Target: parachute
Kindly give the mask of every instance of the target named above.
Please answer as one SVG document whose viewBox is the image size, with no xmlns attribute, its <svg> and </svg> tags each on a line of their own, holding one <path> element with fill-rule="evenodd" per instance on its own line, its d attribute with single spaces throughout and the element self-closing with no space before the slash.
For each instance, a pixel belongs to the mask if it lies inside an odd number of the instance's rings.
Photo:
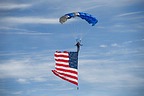
<svg viewBox="0 0 144 96">
<path fill-rule="evenodd" d="M 82 19 L 86 20 L 87 22 L 93 26 L 99 21 L 94 17 L 91 15 L 87 13 L 81 12 L 72 12 L 74 13 L 70 13 L 63 15 L 65 16 L 60 17 L 59 22 L 62 24 L 66 22 L 67 20 L 72 18 L 79 17 Z"/>
</svg>

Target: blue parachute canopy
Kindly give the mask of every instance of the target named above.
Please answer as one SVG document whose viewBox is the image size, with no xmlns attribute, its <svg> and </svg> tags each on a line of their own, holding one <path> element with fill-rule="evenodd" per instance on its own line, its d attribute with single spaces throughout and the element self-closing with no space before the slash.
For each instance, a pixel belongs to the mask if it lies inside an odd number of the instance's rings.
<svg viewBox="0 0 144 96">
<path fill-rule="evenodd" d="M 63 15 L 65 16 L 60 17 L 59 22 L 62 24 L 67 21 L 67 19 L 75 18 L 76 17 L 80 17 L 80 18 L 85 20 L 90 24 L 93 26 L 99 21 L 94 17 L 91 15 L 87 13 L 79 12 L 72 12 L 74 13 L 70 13 Z"/>
</svg>

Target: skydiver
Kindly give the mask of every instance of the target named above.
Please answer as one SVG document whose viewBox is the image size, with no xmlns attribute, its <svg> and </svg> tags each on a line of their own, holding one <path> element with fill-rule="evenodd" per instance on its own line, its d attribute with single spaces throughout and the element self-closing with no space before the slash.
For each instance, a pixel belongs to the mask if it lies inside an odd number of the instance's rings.
<svg viewBox="0 0 144 96">
<path fill-rule="evenodd" d="M 80 48 L 80 46 L 82 46 L 81 42 L 80 44 L 81 40 L 78 41 L 77 39 L 77 42 L 75 46 L 77 46 L 77 52 L 79 52 Z"/>
</svg>

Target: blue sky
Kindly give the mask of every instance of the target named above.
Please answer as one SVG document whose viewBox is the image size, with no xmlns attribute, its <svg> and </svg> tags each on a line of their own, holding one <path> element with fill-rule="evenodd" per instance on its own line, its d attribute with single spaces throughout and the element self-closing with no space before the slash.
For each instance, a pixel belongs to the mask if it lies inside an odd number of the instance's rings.
<svg viewBox="0 0 144 96">
<path fill-rule="evenodd" d="M 144 35 L 143 30 L 144 32 L 144 6 L 143 8 L 144 0 L 83 0 L 80 1 L 66 0 L 1 0 L 0 3 L 0 75 L 0 95 L 3 96 L 144 96 Z M 76 38 L 82 39 L 83 46 L 81 48 L 79 55 L 79 90 L 76 90 L 76 86 L 57 77 L 51 72 L 55 65 L 54 56 L 55 50 L 62 51 L 76 51 L 75 43 Z M 70 12 L 75 12 L 77 11 L 89 13 L 96 17 L 99 22 L 93 27 L 84 21 L 79 19 L 69 21 L 63 25 L 59 23 L 58 19 L 63 15 Z"/>
</svg>

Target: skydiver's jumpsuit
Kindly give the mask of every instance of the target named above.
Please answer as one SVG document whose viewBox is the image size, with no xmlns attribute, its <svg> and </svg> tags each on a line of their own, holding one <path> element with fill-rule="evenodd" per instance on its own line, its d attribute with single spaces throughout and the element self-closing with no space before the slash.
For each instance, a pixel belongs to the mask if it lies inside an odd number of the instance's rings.
<svg viewBox="0 0 144 96">
<path fill-rule="evenodd" d="M 75 46 L 77 46 L 77 52 L 79 52 L 80 48 L 80 46 L 83 46 L 79 43 L 81 42 L 77 42 Z"/>
</svg>

